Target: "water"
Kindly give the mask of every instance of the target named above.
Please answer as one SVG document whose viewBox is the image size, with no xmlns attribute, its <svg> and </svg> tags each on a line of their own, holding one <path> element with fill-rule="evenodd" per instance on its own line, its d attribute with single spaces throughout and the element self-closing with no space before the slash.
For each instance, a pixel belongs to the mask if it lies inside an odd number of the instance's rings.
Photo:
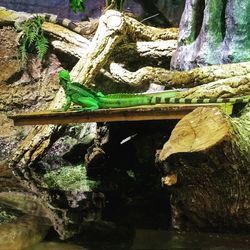
<svg viewBox="0 0 250 250">
<path fill-rule="evenodd" d="M 223 250 L 232 249 L 239 250 L 250 249 L 250 235 L 234 234 L 197 233 L 180 233 L 168 230 L 161 230 L 146 228 L 135 228 L 129 223 L 126 228 L 117 226 L 113 223 L 102 224 L 94 223 L 96 227 L 87 227 L 81 235 L 75 237 L 74 239 L 63 242 L 58 240 L 58 236 L 53 231 L 49 231 L 50 225 L 47 219 L 43 217 L 36 216 L 25 214 L 14 221 L 4 224 L 0 224 L 0 250 L 130 250 L 137 250 L 182 249 L 205 249 Z M 45 241 L 41 240 L 46 236 Z M 114 227 L 109 226 L 114 224 Z"/>
<path fill-rule="evenodd" d="M 250 249 L 250 235 L 243 236 L 237 235 L 216 234 L 202 233 L 180 233 L 167 231 L 145 230 L 137 230 L 135 239 L 133 245 L 131 249 L 152 249 L 150 250 L 159 249 L 214 249 L 218 250 L 229 249 Z"/>
<path fill-rule="evenodd" d="M 135 232 L 135 238 L 130 242 L 123 242 L 117 243 L 113 242 L 90 242 L 82 243 L 78 245 L 69 243 L 49 242 L 43 242 L 37 245 L 32 247 L 24 250 L 121 250 L 129 250 L 127 249 L 136 250 L 149 250 L 172 249 L 202 249 L 207 250 L 211 249 L 218 250 L 225 250 L 232 249 L 239 250 L 250 249 L 250 235 L 224 234 L 196 233 L 180 233 L 168 231 L 160 230 L 137 229 Z"/>
</svg>

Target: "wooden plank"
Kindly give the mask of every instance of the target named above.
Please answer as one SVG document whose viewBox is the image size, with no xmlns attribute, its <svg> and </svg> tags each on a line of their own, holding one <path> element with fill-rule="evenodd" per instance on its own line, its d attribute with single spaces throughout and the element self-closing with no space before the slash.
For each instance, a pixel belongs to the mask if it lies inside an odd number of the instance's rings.
<svg viewBox="0 0 250 250">
<path fill-rule="evenodd" d="M 14 120 L 14 126 L 33 125 L 58 124 L 80 123 L 91 122 L 103 122 L 126 121 L 156 120 L 180 119 L 193 110 L 198 107 L 220 107 L 220 104 L 203 104 L 199 105 L 195 104 L 167 104 L 158 104 L 160 105 L 149 106 L 145 106 L 125 108 L 106 109 L 102 109 L 91 111 L 77 111 L 71 110 L 66 112 L 50 111 L 50 110 L 38 112 L 22 113 L 13 115 L 9 115 L 8 118 Z"/>
</svg>

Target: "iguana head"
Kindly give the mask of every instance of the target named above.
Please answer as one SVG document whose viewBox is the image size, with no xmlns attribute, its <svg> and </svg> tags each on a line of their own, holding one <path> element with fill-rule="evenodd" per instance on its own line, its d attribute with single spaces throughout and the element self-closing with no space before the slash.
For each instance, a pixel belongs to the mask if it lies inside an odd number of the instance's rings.
<svg viewBox="0 0 250 250">
<path fill-rule="evenodd" d="M 59 70 L 59 74 L 58 72 L 60 82 L 63 81 L 70 82 L 70 76 L 69 71 L 65 70 L 61 70 L 60 72 Z"/>
</svg>

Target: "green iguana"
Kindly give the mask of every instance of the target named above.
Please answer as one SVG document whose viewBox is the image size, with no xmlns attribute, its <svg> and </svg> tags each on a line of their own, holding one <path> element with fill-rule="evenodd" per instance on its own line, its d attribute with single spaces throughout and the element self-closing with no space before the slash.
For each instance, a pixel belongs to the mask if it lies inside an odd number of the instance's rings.
<svg viewBox="0 0 250 250">
<path fill-rule="evenodd" d="M 63 108 L 64 112 L 68 110 L 72 102 L 75 104 L 82 106 L 77 110 L 94 110 L 102 108 L 118 108 L 145 105 L 164 103 L 166 98 L 172 98 L 176 96 L 176 91 L 172 90 L 158 93 L 148 94 L 126 94 L 122 93 L 105 95 L 100 92 L 96 92 L 80 84 L 75 82 L 71 82 L 69 72 L 66 70 L 61 70 L 59 73 L 59 83 L 63 88 L 65 92 L 66 98 L 66 103 Z"/>
<path fill-rule="evenodd" d="M 167 104 L 190 104 L 219 103 L 225 104 L 225 107 L 223 107 L 226 113 L 231 114 L 232 110 L 232 104 L 237 103 L 248 103 L 250 100 L 250 96 L 246 96 L 238 98 L 207 98 L 203 99 L 195 98 L 192 99 L 188 98 L 176 98 L 177 90 L 172 90 L 161 92 L 156 93 L 130 94 L 119 93 L 115 94 L 111 94 L 105 95 L 100 92 L 96 92 L 80 84 L 75 82 L 71 82 L 69 72 L 66 70 L 61 70 L 59 73 L 59 83 L 63 88 L 65 92 L 66 98 L 66 103 L 63 108 L 64 112 L 68 110 L 72 102 L 80 106 L 79 111 L 86 110 L 91 110 L 111 108 L 119 108 L 137 106 L 144 105 Z"/>
</svg>

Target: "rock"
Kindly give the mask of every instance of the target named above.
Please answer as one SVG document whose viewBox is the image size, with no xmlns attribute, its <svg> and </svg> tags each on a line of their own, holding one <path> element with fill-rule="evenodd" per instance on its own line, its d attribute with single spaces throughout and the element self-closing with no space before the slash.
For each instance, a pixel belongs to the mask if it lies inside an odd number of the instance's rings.
<svg viewBox="0 0 250 250">
<path fill-rule="evenodd" d="M 1 57 L 0 66 L 0 73 L 1 71 L 0 78 L 0 87 L 1 89 L 1 84 L 8 82 L 8 80 L 12 78 L 21 71 L 21 65 L 17 59 L 16 60 L 17 54 L 16 45 L 16 35 L 11 28 L 7 27 L 3 27 L 5 28 L 0 29 L 0 59 Z"/>
<path fill-rule="evenodd" d="M 40 1 L 38 0 L 0 0 L 0 5 L 5 7 L 11 9 L 18 11 L 23 11 L 31 13 L 50 13 L 58 15 L 63 18 L 68 18 L 74 21 L 85 20 L 88 18 L 93 18 L 95 19 L 100 17 L 104 8 L 104 1 L 100 0 L 84 0 L 85 10 L 83 13 L 75 13 L 70 10 L 68 1 L 54 0 L 53 1 L 49 0 Z M 142 9 L 140 5 L 134 0 L 125 0 L 124 6 L 125 10 L 132 11 L 136 16 L 141 15 Z"/>
<path fill-rule="evenodd" d="M 164 17 L 169 21 L 170 25 L 174 27 L 178 27 L 184 7 L 185 3 L 185 1 L 181 0 L 158 0 L 154 2 L 156 6 Z"/>
<path fill-rule="evenodd" d="M 0 225 L 0 250 L 20 250 L 30 246 L 39 242 L 44 238 L 49 228 L 48 225 L 43 224 L 43 220 L 36 216 L 24 215 L 17 218 L 15 222 L 3 224 Z"/>
<path fill-rule="evenodd" d="M 250 3 L 248 0 L 238 1 L 228 1 L 212 0 L 204 2 L 205 1 L 197 1 L 187 0 L 183 15 L 182 16 L 178 41 L 178 48 L 172 59 L 171 64 L 172 69 L 184 70 L 188 70 L 197 66 L 239 62 L 248 61 L 250 58 L 250 31 L 249 27 L 250 23 Z"/>
</svg>

